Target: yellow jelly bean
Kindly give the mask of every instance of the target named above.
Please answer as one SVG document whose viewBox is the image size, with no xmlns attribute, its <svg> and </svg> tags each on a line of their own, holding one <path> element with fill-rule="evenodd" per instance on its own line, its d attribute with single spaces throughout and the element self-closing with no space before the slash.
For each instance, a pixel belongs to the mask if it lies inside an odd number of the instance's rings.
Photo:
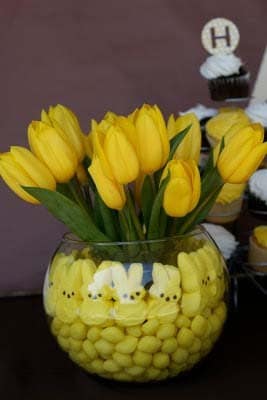
<svg viewBox="0 0 267 400">
<path fill-rule="evenodd" d="M 149 380 L 153 380 L 157 378 L 161 372 L 161 370 L 152 366 L 150 366 L 147 370 L 146 368 L 146 373 L 145 375 L 148 381 Z"/>
<path fill-rule="evenodd" d="M 148 367 L 151 363 L 152 359 L 152 355 L 148 353 L 147 353 L 137 350 L 133 355 L 133 360 L 135 364 L 140 366 L 143 367 Z"/>
<path fill-rule="evenodd" d="M 142 336 L 142 331 L 140 326 L 134 326 L 126 328 L 126 331 L 128 335 L 132 336 L 137 337 L 137 338 Z"/>
<path fill-rule="evenodd" d="M 75 352 L 79 352 L 81 350 L 82 346 L 82 341 L 77 340 L 72 338 L 69 338 L 70 349 Z"/>
<path fill-rule="evenodd" d="M 132 366 L 133 362 L 131 356 L 129 354 L 125 354 L 117 352 L 114 352 L 112 356 L 113 356 L 113 358 L 117 363 L 123 367 L 128 367 Z"/>
<path fill-rule="evenodd" d="M 194 354 L 189 355 L 188 360 L 187 358 L 187 363 L 193 365 L 195 364 L 200 360 L 201 356 L 199 352 Z"/>
<path fill-rule="evenodd" d="M 137 345 L 138 350 L 149 353 L 154 353 L 158 351 L 161 346 L 161 340 L 154 336 L 144 336 L 139 340 L 138 347 Z"/>
<path fill-rule="evenodd" d="M 207 328 L 205 334 L 204 333 L 203 338 L 209 338 L 212 333 L 212 327 L 209 321 L 207 319 Z"/>
<path fill-rule="evenodd" d="M 192 345 L 194 339 L 194 335 L 192 331 L 189 329 L 184 327 L 180 329 L 177 336 L 177 341 L 179 345 L 183 347 L 188 348 Z"/>
<path fill-rule="evenodd" d="M 96 373 L 102 373 L 104 370 L 104 366 L 103 368 L 104 361 L 98 358 L 98 359 L 93 360 L 90 365 L 91 365 L 92 370 Z"/>
<path fill-rule="evenodd" d="M 88 359 L 88 355 L 83 351 L 76 352 L 70 351 L 69 356 L 73 361 L 79 364 L 84 364 L 89 361 Z"/>
<path fill-rule="evenodd" d="M 118 365 L 114 360 L 110 359 L 105 361 L 104 360 L 103 368 L 104 366 L 104 370 L 109 372 L 114 373 L 119 372 L 121 370 L 121 366 Z"/>
<path fill-rule="evenodd" d="M 58 342 L 60 347 L 65 351 L 68 351 L 70 347 L 69 340 L 70 339 L 60 336 L 58 336 L 57 339 Z"/>
<path fill-rule="evenodd" d="M 170 376 L 176 376 L 180 374 L 185 368 L 185 364 L 184 363 L 180 364 L 179 364 L 172 362 L 169 367 L 170 372 Z"/>
<path fill-rule="evenodd" d="M 99 339 L 100 339 L 101 335 L 101 329 L 98 327 L 94 327 L 96 326 L 89 328 L 88 332 L 87 333 L 87 337 L 90 341 L 94 343 L 95 342 Z"/>
<path fill-rule="evenodd" d="M 183 363 L 187 360 L 188 356 L 189 355 L 187 350 L 183 348 L 178 348 L 171 356 L 173 361 L 178 364 L 182 364 Z"/>
<path fill-rule="evenodd" d="M 124 339 L 124 335 L 122 330 L 117 327 L 113 326 L 114 327 L 108 327 L 102 330 L 101 335 L 102 338 L 110 342 L 115 344 L 122 341 Z"/>
<path fill-rule="evenodd" d="M 125 372 L 121 371 L 113 374 L 113 379 L 120 381 L 132 381 L 133 379 L 133 377 Z"/>
<path fill-rule="evenodd" d="M 162 371 L 161 371 L 157 378 L 155 379 L 158 380 L 162 380 L 166 379 L 169 375 L 169 371 L 166 369 Z"/>
<path fill-rule="evenodd" d="M 204 335 L 207 329 L 208 324 L 206 319 L 201 315 L 196 315 L 192 321 L 191 328 L 191 329 L 196 336 L 201 337 Z"/>
<path fill-rule="evenodd" d="M 166 338 L 175 336 L 176 330 L 176 329 L 175 325 L 170 323 L 165 323 L 167 324 L 162 324 L 159 328 L 157 332 L 157 337 L 160 339 L 166 339 Z"/>
<path fill-rule="evenodd" d="M 63 324 L 61 320 L 59 318 L 55 317 L 52 321 L 51 325 L 50 326 L 51 331 L 53 335 L 57 336 L 59 332 L 61 327 Z"/>
<path fill-rule="evenodd" d="M 116 351 L 121 353 L 128 354 L 133 353 L 137 345 L 138 340 L 136 337 L 130 336 L 125 336 L 125 337 L 121 342 L 116 345 Z"/>
<path fill-rule="evenodd" d="M 202 343 L 202 345 L 201 350 L 205 352 L 205 353 L 209 351 L 211 349 L 212 345 L 212 343 L 210 339 L 208 338 L 206 338 Z"/>
<path fill-rule="evenodd" d="M 218 306 L 215 308 L 214 313 L 219 317 L 222 322 L 223 324 L 225 320 L 227 315 L 227 311 L 226 304 L 224 302 L 220 302 Z"/>
<path fill-rule="evenodd" d="M 202 315 L 206 318 L 208 318 L 211 314 L 211 309 L 210 308 L 206 308 L 206 309 L 202 311 Z"/>
<path fill-rule="evenodd" d="M 96 341 L 94 345 L 98 353 L 102 355 L 108 355 L 112 354 L 114 350 L 114 346 L 113 344 L 109 342 L 104 339 L 98 339 L 100 340 Z"/>
<path fill-rule="evenodd" d="M 163 342 L 161 349 L 162 352 L 164 353 L 168 353 L 168 354 L 172 353 L 176 350 L 177 346 L 177 342 L 176 338 L 172 337 L 168 338 L 166 338 Z"/>
<path fill-rule="evenodd" d="M 189 349 L 189 353 L 192 354 L 199 352 L 201 348 L 202 344 L 201 340 L 199 338 L 195 338 L 190 348 Z"/>
<path fill-rule="evenodd" d="M 82 346 L 84 351 L 88 355 L 89 359 L 93 360 L 94 359 L 97 357 L 97 352 L 93 344 L 88 339 L 84 341 Z"/>
<path fill-rule="evenodd" d="M 142 330 L 145 335 L 154 335 L 156 333 L 159 326 L 159 321 L 157 319 L 153 318 L 144 323 L 142 327 Z"/>
<path fill-rule="evenodd" d="M 165 353 L 159 352 L 153 355 L 153 363 L 154 367 L 161 369 L 162 369 L 166 368 L 169 364 L 170 362 L 169 355 Z"/>
<path fill-rule="evenodd" d="M 70 335 L 73 339 L 82 340 L 86 337 L 87 331 L 85 324 L 79 321 L 74 323 L 73 323 L 70 328 Z"/>
<path fill-rule="evenodd" d="M 189 328 L 191 324 L 191 320 L 189 318 L 182 314 L 178 315 L 178 316 L 175 322 L 175 323 L 178 328 L 180 328 L 184 327 Z"/>
<path fill-rule="evenodd" d="M 209 319 L 210 325 L 211 323 L 212 333 L 216 332 L 220 330 L 222 326 L 222 323 L 220 319 L 216 314 L 212 314 Z"/>
<path fill-rule="evenodd" d="M 126 367 L 125 372 L 134 377 L 135 377 L 144 373 L 145 370 L 146 369 L 140 366 L 133 366 L 128 368 L 127 369 Z"/>
<path fill-rule="evenodd" d="M 70 336 L 70 326 L 67 324 L 63 324 L 61 328 L 60 327 L 59 335 L 63 337 L 67 337 L 66 338 Z"/>
</svg>

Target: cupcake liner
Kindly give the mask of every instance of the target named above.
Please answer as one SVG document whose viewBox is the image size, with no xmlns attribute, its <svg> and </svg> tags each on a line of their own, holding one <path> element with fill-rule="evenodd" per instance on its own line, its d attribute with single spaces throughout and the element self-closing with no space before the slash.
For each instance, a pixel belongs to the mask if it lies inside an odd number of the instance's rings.
<svg viewBox="0 0 267 400">
<path fill-rule="evenodd" d="M 258 198 L 251 193 L 249 191 L 248 198 L 248 207 L 249 211 L 255 214 L 258 214 L 262 216 L 267 218 L 267 207 L 266 203 L 262 200 Z"/>
<path fill-rule="evenodd" d="M 228 99 L 244 98 L 248 97 L 249 93 L 249 73 L 244 73 L 246 74 L 227 76 L 229 77 L 219 77 L 215 79 L 209 80 L 209 88 L 211 99 L 215 101 L 222 101 Z"/>
</svg>

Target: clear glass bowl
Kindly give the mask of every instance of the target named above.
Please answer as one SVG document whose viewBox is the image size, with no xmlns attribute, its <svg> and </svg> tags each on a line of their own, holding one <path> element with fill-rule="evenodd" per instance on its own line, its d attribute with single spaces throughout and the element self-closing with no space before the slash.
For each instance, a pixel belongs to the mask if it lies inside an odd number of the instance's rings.
<svg viewBox="0 0 267 400">
<path fill-rule="evenodd" d="M 89 373 L 98 375 L 105 378 L 121 381 L 147 382 L 176 376 L 182 372 L 190 369 L 209 353 L 221 333 L 227 314 L 228 275 L 224 261 L 218 249 L 203 228 L 200 227 L 187 235 L 170 237 L 159 240 L 121 243 L 85 243 L 68 234 L 64 236 L 52 259 L 47 272 L 44 285 L 44 305 L 51 331 L 60 346 L 72 360 Z"/>
</svg>

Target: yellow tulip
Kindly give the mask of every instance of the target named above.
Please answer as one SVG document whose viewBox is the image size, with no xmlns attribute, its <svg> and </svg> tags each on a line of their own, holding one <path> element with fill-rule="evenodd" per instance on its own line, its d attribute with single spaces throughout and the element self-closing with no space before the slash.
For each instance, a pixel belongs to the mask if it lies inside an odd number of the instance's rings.
<svg viewBox="0 0 267 400">
<path fill-rule="evenodd" d="M 63 136 L 64 140 L 68 141 L 75 151 L 79 162 L 83 160 L 85 153 L 83 134 L 80 127 L 79 122 L 75 114 L 71 110 L 66 107 L 62 105 L 58 104 L 58 105 L 49 107 L 48 115 L 43 109 L 41 115 L 41 120 L 47 124 L 52 126 L 56 128 Z"/>
<path fill-rule="evenodd" d="M 170 178 L 165 190 L 163 200 L 163 208 L 168 215 L 172 217 L 182 217 L 186 215 L 194 209 L 198 203 L 200 196 L 200 190 L 201 183 L 199 171 L 195 160 L 190 160 L 186 161 L 180 160 L 171 160 L 165 168 L 162 176 L 162 180 L 166 177 L 169 170 Z"/>
<path fill-rule="evenodd" d="M 93 152 L 93 148 L 92 135 L 90 132 L 87 136 L 85 134 L 84 137 L 84 141 L 85 153 L 91 160 L 92 158 Z"/>
<path fill-rule="evenodd" d="M 36 156 L 45 164 L 58 182 L 62 183 L 67 182 L 72 178 L 76 171 L 78 163 L 77 157 L 75 152 L 71 146 L 55 128 L 43 122 L 37 121 L 32 121 L 28 128 L 28 138 L 31 149 Z"/>
<path fill-rule="evenodd" d="M 97 155 L 94 155 L 90 166 L 88 169 L 89 172 L 103 201 L 108 207 L 113 209 L 120 210 L 124 207 L 126 200 L 125 192 L 124 191 L 123 186 L 119 184 L 116 180 L 113 180 L 106 176 L 99 158 Z"/>
<path fill-rule="evenodd" d="M 173 115 L 170 116 L 168 122 L 167 127 L 169 139 L 172 139 L 177 133 L 181 132 L 190 125 L 192 125 L 189 131 L 186 136 L 182 141 L 175 152 L 174 159 L 188 160 L 193 159 L 195 160 L 197 164 L 199 163 L 201 142 L 201 131 L 199 121 L 194 113 L 187 113 L 175 119 Z"/>
<path fill-rule="evenodd" d="M 133 121 L 136 131 L 134 140 L 138 158 L 142 172 L 149 174 L 158 170 L 164 166 L 168 158 L 170 149 L 166 125 L 161 112 L 157 106 L 143 105 L 141 109 L 136 110 L 133 115 L 129 117 L 129 121 Z"/>
<path fill-rule="evenodd" d="M 35 204 L 39 204 L 39 202 L 20 187 L 25 186 L 45 188 L 51 190 L 55 190 L 56 186 L 56 181 L 46 166 L 31 153 L 28 149 L 17 146 L 12 146 L 9 152 L 4 153 L 0 155 L 0 175 L 6 183 L 19 197 L 28 202 Z"/>
<path fill-rule="evenodd" d="M 267 152 L 267 142 L 263 144 L 264 132 L 262 125 L 255 123 L 243 128 L 233 135 L 228 139 L 224 148 L 218 158 L 217 165 L 220 174 L 225 182 L 232 183 L 245 183 L 254 172 L 258 168 Z"/>
</svg>

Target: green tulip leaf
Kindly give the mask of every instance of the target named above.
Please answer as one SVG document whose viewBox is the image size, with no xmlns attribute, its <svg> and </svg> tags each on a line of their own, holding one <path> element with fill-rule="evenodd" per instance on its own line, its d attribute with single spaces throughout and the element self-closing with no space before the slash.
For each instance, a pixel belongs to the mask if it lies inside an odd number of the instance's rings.
<svg viewBox="0 0 267 400">
<path fill-rule="evenodd" d="M 23 187 L 23 189 L 42 203 L 56 218 L 62 222 L 77 236 L 84 241 L 110 241 L 110 238 L 107 236 L 97 228 L 89 214 L 75 202 L 71 200 L 67 197 L 60 193 L 55 191 L 51 191 L 47 189 L 32 187 Z"/>
<path fill-rule="evenodd" d="M 118 221 L 117 220 L 116 216 L 115 211 L 106 206 L 98 192 L 96 192 L 95 195 L 95 206 L 97 209 L 95 213 L 94 211 L 94 216 L 96 213 L 102 231 L 104 231 L 111 240 L 115 241 L 119 239 L 117 228 Z M 95 207 L 94 210 L 95 212 Z"/>
<path fill-rule="evenodd" d="M 147 175 L 146 174 L 143 184 L 141 192 L 141 207 L 143 218 L 144 223 L 146 227 L 148 227 L 151 214 L 151 205 L 153 204 L 154 198 L 154 192 L 152 183 L 151 178 Z"/>
<path fill-rule="evenodd" d="M 172 160 L 176 151 L 178 147 L 185 137 L 191 128 L 192 124 L 191 124 L 185 128 L 185 129 L 178 133 L 171 139 L 170 144 L 170 152 L 168 160 Z"/>
</svg>

